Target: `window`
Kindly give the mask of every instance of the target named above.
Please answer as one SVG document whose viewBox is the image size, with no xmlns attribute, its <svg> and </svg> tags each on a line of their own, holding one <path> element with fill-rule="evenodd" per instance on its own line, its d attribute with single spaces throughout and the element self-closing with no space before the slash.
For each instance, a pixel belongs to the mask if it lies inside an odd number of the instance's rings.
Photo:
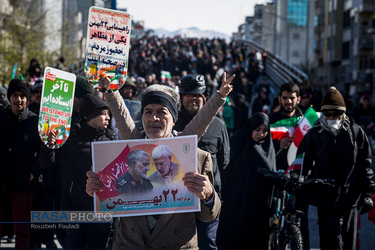
<svg viewBox="0 0 375 250">
<path fill-rule="evenodd" d="M 350 15 L 350 10 L 348 10 L 344 12 L 343 19 L 343 27 L 345 28 L 349 28 L 350 26 L 350 20 L 351 22 Z"/>
<path fill-rule="evenodd" d="M 293 40 L 299 40 L 300 38 L 300 34 L 298 33 L 293 33 L 293 37 L 292 35 Z"/>
<path fill-rule="evenodd" d="M 293 51 L 292 54 L 293 57 L 298 58 L 299 56 L 299 51 Z"/>
<path fill-rule="evenodd" d="M 293 0 L 288 0 L 287 15 L 287 21 L 288 25 L 293 26 L 297 26 L 304 27 L 307 25 L 308 9 L 308 0 L 301 0 L 297 1 Z"/>
<path fill-rule="evenodd" d="M 342 58 L 345 59 L 349 59 L 350 51 L 350 42 L 344 42 L 342 48 L 343 52 L 342 50 Z"/>
</svg>

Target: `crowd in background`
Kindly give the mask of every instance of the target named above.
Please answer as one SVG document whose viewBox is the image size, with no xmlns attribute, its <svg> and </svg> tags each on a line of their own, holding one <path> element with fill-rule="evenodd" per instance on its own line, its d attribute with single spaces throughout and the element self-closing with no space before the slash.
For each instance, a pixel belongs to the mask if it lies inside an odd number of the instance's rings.
<svg viewBox="0 0 375 250">
<path fill-rule="evenodd" d="M 263 73 L 265 62 L 267 55 L 254 50 L 250 50 L 240 42 L 231 42 L 221 39 L 202 39 L 177 37 L 173 38 L 146 37 L 131 40 L 131 48 L 129 54 L 128 82 L 124 85 L 131 85 L 129 92 L 131 97 L 123 91 L 123 98 L 136 100 L 141 90 L 149 85 L 156 84 L 168 85 L 178 89 L 181 77 L 190 74 L 204 74 L 209 96 L 221 83 L 221 77 L 224 71 L 229 75 L 236 74 L 236 78 L 233 81 L 234 90 L 229 97 L 229 104 L 226 109 L 224 119 L 230 132 L 234 132 L 254 113 L 259 112 L 272 113 L 278 104 L 277 97 L 270 92 L 277 92 L 277 87 L 273 85 Z M 342 91 L 348 107 L 348 114 L 356 120 L 366 131 L 369 136 L 373 134 L 375 119 L 374 108 L 371 102 L 370 93 L 358 93 L 350 96 L 346 89 Z M 302 90 L 300 108 L 304 112 L 311 104 L 316 111 L 320 111 L 322 96 L 322 91 L 315 91 L 311 89 Z M 29 68 L 23 71 L 33 93 L 32 87 L 43 74 L 43 68 L 34 57 L 30 62 Z M 0 105 L 7 106 L 6 87 L 4 83 L 0 88 Z M 60 58 L 56 65 L 57 68 L 64 69 L 63 63 L 64 59 Z M 171 77 L 163 79 L 161 74 L 162 70 L 169 72 Z"/>
<path fill-rule="evenodd" d="M 136 101 L 142 89 L 154 84 L 169 85 L 178 91 L 180 87 L 180 78 L 189 74 L 202 74 L 205 78 L 206 87 L 210 96 L 216 91 L 221 84 L 221 79 L 224 72 L 230 75 L 236 75 L 232 83 L 234 88 L 231 94 L 227 97 L 227 101 L 218 116 L 225 122 L 229 137 L 233 136 L 251 116 L 259 111 L 268 114 L 278 111 L 279 102 L 272 93 L 278 93 L 277 87 L 267 77 L 263 71 L 267 55 L 254 50 L 250 50 L 240 42 L 230 42 L 220 39 L 200 39 L 176 37 L 172 38 L 144 37 L 143 39 L 132 39 L 129 57 L 128 80 L 120 91 L 121 95 L 125 99 Z M 375 128 L 375 109 L 371 103 L 371 96 L 367 93 L 358 93 L 355 99 L 343 91 L 347 109 L 346 114 L 354 119 L 364 130 L 372 142 Z M 43 69 L 36 59 L 32 59 L 29 68 L 24 71 L 25 80 L 29 85 L 31 93 L 28 106 L 31 111 L 38 115 L 41 97 Z M 53 184 L 45 182 L 41 179 L 40 176 L 35 176 L 36 184 L 33 201 L 33 209 L 53 210 L 59 196 Z M 299 107 L 304 113 L 311 104 L 316 111 L 320 111 L 323 94 L 310 89 L 301 91 L 301 99 Z M 53 235 L 33 232 L 31 236 L 31 241 L 37 249 L 40 243 L 49 244 L 51 250 L 55 247 L 51 241 Z M 7 98 L 7 89 L 4 84 L 0 89 L 0 106 L 5 107 L 9 105 Z M 13 233 L 10 223 L 7 229 L 3 227 L 2 235 L 8 235 L 8 240 L 12 241 Z M 11 220 L 11 208 L 6 213 L 7 222 Z M 170 72 L 170 77 L 162 78 L 162 71 Z M 60 65 L 65 61 L 59 59 L 58 69 L 64 67 Z M 46 192 L 42 192 L 43 188 Z"/>
</svg>

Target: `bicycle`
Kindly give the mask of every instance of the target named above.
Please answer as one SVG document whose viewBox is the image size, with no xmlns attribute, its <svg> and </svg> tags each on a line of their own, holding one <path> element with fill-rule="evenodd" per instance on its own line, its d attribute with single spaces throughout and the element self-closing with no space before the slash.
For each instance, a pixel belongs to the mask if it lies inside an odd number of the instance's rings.
<svg viewBox="0 0 375 250">
<path fill-rule="evenodd" d="M 325 185 L 334 186 L 334 181 L 329 179 L 322 179 L 314 178 L 304 181 L 300 179 L 298 174 L 290 174 L 284 175 L 284 170 L 274 171 L 267 169 L 261 168 L 257 170 L 265 176 L 274 179 L 274 188 L 271 202 L 271 206 L 274 212 L 270 218 L 270 224 L 269 224 L 271 231 L 268 244 L 268 250 L 303 250 L 303 245 L 302 234 L 300 229 L 301 219 L 304 215 L 304 212 L 297 210 L 295 206 L 296 193 L 305 186 L 312 185 Z"/>
<path fill-rule="evenodd" d="M 273 213 L 270 218 L 270 222 L 269 224 L 271 231 L 269 238 L 268 247 L 269 250 L 282 250 L 286 249 L 297 250 L 302 250 L 303 248 L 302 235 L 300 229 L 300 222 L 301 218 L 304 214 L 303 212 L 295 209 L 295 194 L 297 187 L 298 179 L 294 178 L 289 175 L 284 175 L 284 171 L 282 170 L 276 172 L 268 169 L 259 168 L 258 172 L 262 173 L 266 177 L 270 177 L 274 179 L 274 183 L 273 194 L 271 200 L 271 206 Z"/>
</svg>

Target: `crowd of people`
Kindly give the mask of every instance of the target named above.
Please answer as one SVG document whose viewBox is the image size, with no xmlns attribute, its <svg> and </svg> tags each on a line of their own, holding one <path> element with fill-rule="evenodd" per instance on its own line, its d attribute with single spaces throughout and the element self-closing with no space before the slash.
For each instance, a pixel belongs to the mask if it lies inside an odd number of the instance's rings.
<svg viewBox="0 0 375 250">
<path fill-rule="evenodd" d="M 166 215 L 155 215 L 120 218 L 114 249 L 155 247 L 202 249 L 225 249 L 242 248 L 267 249 L 269 230 L 268 219 L 271 211 L 268 202 L 272 192 L 272 184 L 256 171 L 259 167 L 274 170 L 288 169 L 287 153 L 292 141 L 291 137 L 273 141 L 269 125 L 284 119 L 302 116 L 311 105 L 322 114 L 315 126 L 307 133 L 298 150 L 298 154 L 305 153 L 304 178 L 328 178 L 337 181 L 336 189 L 317 191 L 327 195 L 311 201 L 309 195 L 297 197 L 297 207 L 305 213 L 301 225 L 305 250 L 309 248 L 307 208 L 313 202 L 318 208 L 321 242 L 321 249 L 356 249 L 358 209 L 365 214 L 373 207 L 374 184 L 372 166 L 372 143 L 375 126 L 375 110 L 368 95 L 361 93 L 358 101 L 332 87 L 325 93 L 304 90 L 294 83 L 286 83 L 276 90 L 263 71 L 267 55 L 249 49 L 240 42 L 229 42 L 219 39 L 161 38 L 147 37 L 131 40 L 128 77 L 120 91 L 107 91 L 109 78 L 100 78 L 101 91 L 94 90 L 85 77 L 77 76 L 70 138 L 61 149 L 51 149 L 42 144 L 37 129 L 43 79 L 43 70 L 35 58 L 26 73 L 28 81 L 13 78 L 7 87 L 0 86 L 0 121 L 1 136 L 0 156 L 3 160 L 0 184 L 0 221 L 30 222 L 30 210 L 47 211 L 56 210 L 93 211 L 93 195 L 103 187 L 97 173 L 92 172 L 91 142 L 132 139 L 157 138 L 198 134 L 198 173 L 184 173 L 182 180 L 189 190 L 201 200 L 201 212 Z M 106 249 L 111 230 L 110 224 L 88 223 L 77 229 L 45 230 L 30 230 L 30 223 L 0 224 L 1 236 L 6 235 L 10 243 L 16 235 L 16 249 L 38 249 L 44 243 L 48 249 L 56 249 L 54 234 L 65 249 Z M 152 181 L 164 179 L 166 166 L 171 172 L 174 164 L 168 157 L 167 148 L 152 155 L 134 152 L 135 158 L 128 158 L 129 172 L 116 182 L 125 193 L 133 188 L 124 184 L 135 182 L 140 190 L 149 190 Z M 150 180 L 146 175 L 151 160 L 157 163 L 160 158 L 165 159 Z M 128 101 L 139 103 L 141 115 L 137 119 L 132 115 Z M 51 131 L 49 144 L 55 144 L 57 134 Z M 162 77 L 161 71 L 169 72 L 171 77 Z M 278 93 L 276 98 L 271 98 L 271 91 Z M 158 128 L 148 126 L 152 123 L 160 124 Z"/>
</svg>

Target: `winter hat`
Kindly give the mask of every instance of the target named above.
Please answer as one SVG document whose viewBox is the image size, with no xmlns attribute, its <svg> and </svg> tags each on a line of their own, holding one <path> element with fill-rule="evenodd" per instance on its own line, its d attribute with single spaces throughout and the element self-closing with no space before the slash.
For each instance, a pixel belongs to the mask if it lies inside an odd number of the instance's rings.
<svg viewBox="0 0 375 250">
<path fill-rule="evenodd" d="M 89 94 L 93 94 L 94 90 L 92 85 L 88 82 L 86 78 L 81 76 L 77 76 L 76 81 L 75 93 L 75 97 L 82 99 L 85 95 Z"/>
<path fill-rule="evenodd" d="M 322 102 L 322 106 L 321 110 L 335 110 L 346 111 L 346 107 L 345 102 L 340 92 L 333 86 L 331 87 L 330 87 L 328 91 L 323 98 Z"/>
<path fill-rule="evenodd" d="M 97 116 L 101 114 L 102 110 L 106 109 L 110 110 L 107 104 L 101 99 L 99 97 L 92 94 L 87 94 L 87 95 L 83 97 L 80 109 L 78 120 L 79 121 L 83 120 L 84 121 L 88 121 Z"/>
<path fill-rule="evenodd" d="M 127 78 L 123 86 L 131 86 L 133 89 L 135 93 L 136 90 L 136 86 L 134 82 L 134 81 L 129 78 Z"/>
<path fill-rule="evenodd" d="M 142 84 L 146 82 L 145 78 L 144 78 L 140 76 L 138 77 L 137 78 L 136 82 L 137 84 L 140 83 Z"/>
<path fill-rule="evenodd" d="M 142 97 L 141 104 L 141 114 L 143 114 L 144 109 L 147 105 L 152 104 L 159 104 L 167 108 L 173 118 L 174 122 L 177 122 L 178 116 L 178 111 L 177 104 L 170 95 L 162 91 L 150 91 Z"/>
<path fill-rule="evenodd" d="M 7 95 L 8 100 L 10 100 L 10 96 L 15 92 L 20 92 L 24 93 L 28 101 L 29 99 L 30 101 L 30 90 L 28 86 L 24 80 L 18 79 L 12 79 L 9 84 Z"/>
<path fill-rule="evenodd" d="M 41 88 L 43 87 L 43 80 L 41 79 L 37 79 L 39 80 L 36 80 L 34 84 L 31 88 L 31 91 L 33 92 L 36 90 L 34 89 Z"/>
<path fill-rule="evenodd" d="M 181 94 L 200 94 L 203 98 L 205 104 L 206 101 L 206 94 L 207 94 L 206 90 L 206 86 L 204 76 L 200 74 L 190 74 L 181 78 L 181 82 L 180 91 Z"/>
<path fill-rule="evenodd" d="M 6 96 L 7 94 L 7 89 L 1 85 L 0 86 L 0 94 Z"/>
<path fill-rule="evenodd" d="M 203 75 L 199 74 L 190 74 L 181 78 L 181 82 L 180 93 L 183 94 L 201 94 L 205 93 L 206 89 L 205 80 Z"/>
</svg>

